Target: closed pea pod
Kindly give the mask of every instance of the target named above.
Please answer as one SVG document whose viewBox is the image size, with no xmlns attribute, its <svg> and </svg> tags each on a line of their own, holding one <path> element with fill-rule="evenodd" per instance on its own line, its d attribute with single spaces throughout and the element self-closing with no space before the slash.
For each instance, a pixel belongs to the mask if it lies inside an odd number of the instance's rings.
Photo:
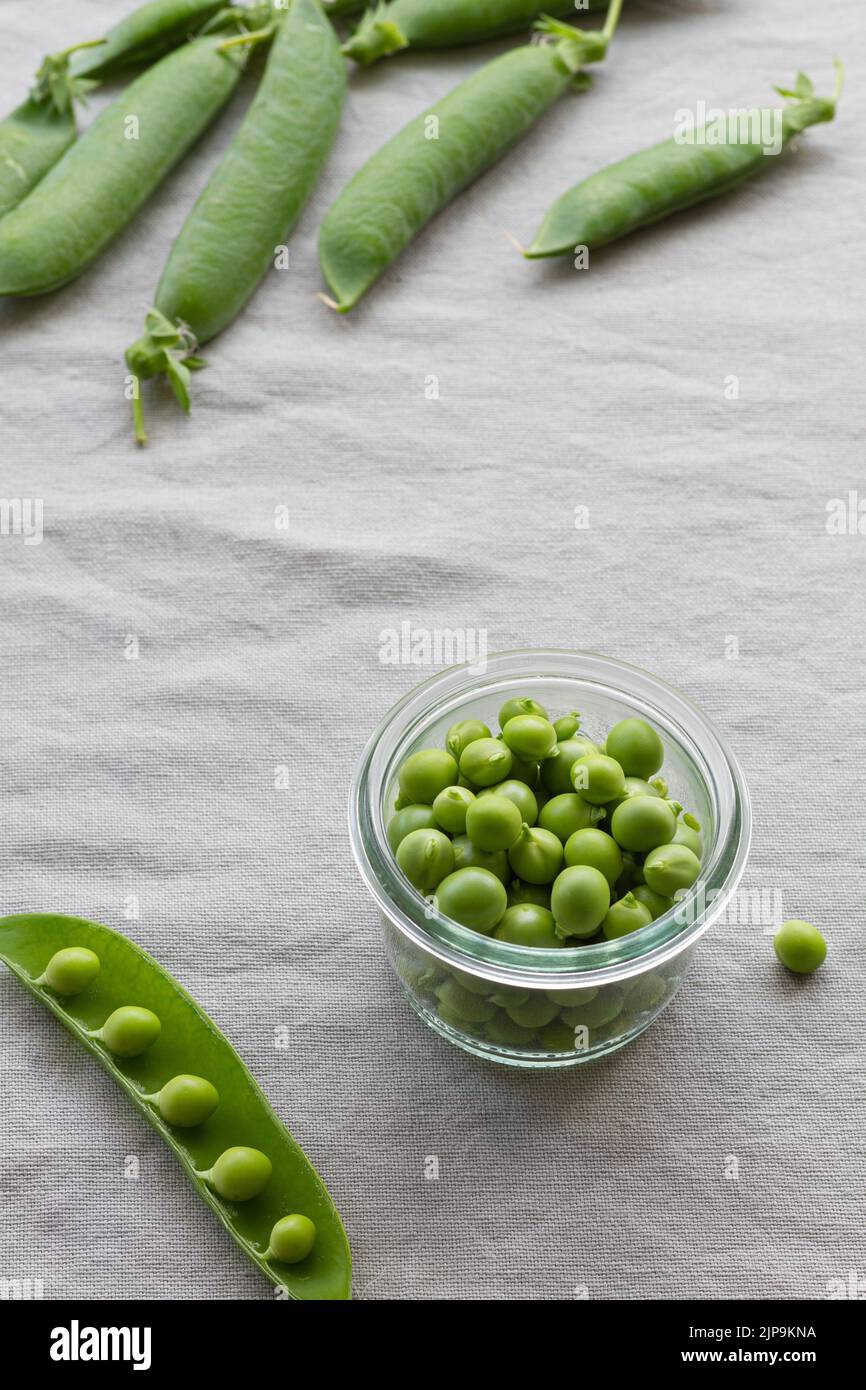
<svg viewBox="0 0 866 1390">
<path fill-rule="evenodd" d="M 577 9 L 603 9 L 607 0 L 591 0 L 579 7 L 573 0 L 473 0 L 441 0 L 431 4 L 429 0 L 390 0 L 370 8 L 356 31 L 344 46 L 344 52 L 359 64 L 366 65 L 407 48 L 433 49 L 489 40 L 527 28 L 542 15 L 563 17 L 574 14 Z"/>
<path fill-rule="evenodd" d="M 70 64 L 71 73 L 78 76 L 101 77 L 123 66 L 153 61 L 184 41 L 222 9 L 224 5 L 217 0 L 148 0 L 110 28 L 99 43 L 75 53 Z"/>
<path fill-rule="evenodd" d="M 189 369 L 203 366 L 196 351 L 234 320 L 272 264 L 304 208 L 328 156 L 339 123 L 346 83 L 346 66 L 335 34 L 318 0 L 293 0 L 291 11 L 279 24 L 260 86 L 235 139 L 195 205 L 173 247 L 159 283 L 144 335 L 127 350 L 126 359 L 132 373 L 140 379 L 166 374 L 182 407 L 189 410 Z M 226 41 L 224 50 L 270 37 L 270 30 Z M 139 392 L 133 396 L 138 442 L 145 442 Z"/>
<path fill-rule="evenodd" d="M 279 1283 L 293 1300 L 338 1300 L 350 1297 L 350 1254 L 338 1215 L 320 1178 L 268 1103 L 238 1055 L 203 1010 L 159 964 L 128 939 L 99 924 L 47 913 L 0 919 L 0 957 L 18 979 L 98 1061 L 169 1146 L 201 1196 L 242 1250 L 272 1284 Z M 101 1034 L 110 1018 L 126 1012 L 129 997 L 137 1000 L 136 1010 L 157 1019 L 161 1028 L 143 1052 L 133 1056 L 111 1051 Z M 74 959 L 68 951 L 93 954 L 101 965 L 88 987 L 62 974 Z M 278 1222 L 302 1214 L 309 1223 L 283 1244 L 271 1238 Z M 61 984 L 74 983 L 77 993 L 60 997 L 45 977 L 59 970 Z"/>
<path fill-rule="evenodd" d="M 555 41 L 521 47 L 491 61 L 434 106 L 413 120 L 367 163 L 340 194 L 323 221 L 319 241 L 320 264 L 333 297 L 326 301 L 339 312 L 348 312 L 436 214 L 501 158 L 574 83 L 582 64 L 604 58 L 622 0 L 613 0 L 604 31 L 585 34 L 549 20 L 556 30 Z"/>
<path fill-rule="evenodd" d="M 718 125 L 704 128 L 683 141 L 672 139 L 637 153 L 590 176 L 561 196 L 551 207 L 525 256 L 535 258 L 572 254 L 577 246 L 592 248 L 604 246 L 634 231 L 701 202 L 724 194 L 771 166 L 766 145 L 753 139 L 740 141 L 738 126 L 733 138 L 713 139 L 714 134 L 727 135 Z M 790 102 L 780 111 L 779 149 L 810 125 L 833 120 L 841 88 L 841 66 L 837 64 L 837 84 L 831 99 L 816 97 L 809 79 L 800 74 L 795 89 L 780 91 Z M 759 112 L 761 130 L 774 127 L 775 109 Z"/>
<path fill-rule="evenodd" d="M 193 40 L 145 72 L 101 114 L 35 188 L 27 199 L 0 221 L 0 295 L 33 296 L 58 288 L 79 276 L 120 232 L 229 99 L 239 80 L 244 60 L 235 53 L 221 52 L 222 37 Z"/>
</svg>

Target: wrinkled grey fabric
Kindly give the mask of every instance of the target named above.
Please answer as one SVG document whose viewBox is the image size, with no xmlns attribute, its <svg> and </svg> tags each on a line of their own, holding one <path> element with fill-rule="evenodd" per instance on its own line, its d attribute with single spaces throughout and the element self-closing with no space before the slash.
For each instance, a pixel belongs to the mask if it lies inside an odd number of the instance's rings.
<svg viewBox="0 0 866 1390">
<path fill-rule="evenodd" d="M 404 121 L 506 46 L 399 58 L 353 77 L 338 147 L 292 242 L 292 270 L 274 274 L 237 323 L 210 347 L 187 422 L 164 389 L 146 392 L 151 447 L 135 451 L 123 388 L 122 350 L 138 333 L 170 244 L 249 99 L 250 86 L 91 272 L 58 295 L 3 306 L 2 496 L 44 502 L 43 543 L 1 536 L 4 910 L 62 910 L 106 921 L 154 952 L 224 1028 L 329 1183 L 353 1242 L 357 1296 L 369 1299 L 826 1298 L 829 1282 L 866 1269 L 860 1205 L 864 1178 L 864 535 L 828 532 L 828 504 L 864 498 L 863 28 L 857 1 L 630 0 L 614 49 L 589 94 L 564 100 L 513 154 L 437 221 L 349 319 L 317 302 L 316 227 L 346 178 Z M 344 819 L 349 778 L 371 728 L 427 671 L 379 662 L 379 632 L 406 620 L 421 628 L 486 627 L 491 650 L 542 644 L 599 650 L 654 670 L 696 699 L 738 751 L 754 799 L 755 837 L 746 886 L 780 891 L 785 915 L 815 920 L 830 940 L 827 966 L 805 982 L 784 973 L 760 927 L 720 927 L 703 941 L 688 981 L 656 1026 L 615 1057 L 565 1074 L 523 1074 L 474 1061 L 430 1034 L 410 1011 L 383 957 L 378 920 L 351 860 Z M 0 1276 L 43 1279 L 46 1298 L 267 1299 L 273 1295 L 193 1194 L 171 1157 L 86 1054 L 5 973 L 0 983 L 5 1128 L 0 1199 Z M 803 66 L 826 91 L 837 52 L 853 75 L 836 124 L 813 129 L 759 183 L 598 255 L 587 272 L 521 262 L 505 232 L 527 241 L 550 201 L 585 173 L 670 134 L 678 108 L 754 105 Z M 119 0 L 3 4 L 0 85 L 10 107 L 42 53 L 97 33 L 126 9 Z M 425 1179 L 427 1156 L 439 1156 L 439 1180 Z"/>
</svg>

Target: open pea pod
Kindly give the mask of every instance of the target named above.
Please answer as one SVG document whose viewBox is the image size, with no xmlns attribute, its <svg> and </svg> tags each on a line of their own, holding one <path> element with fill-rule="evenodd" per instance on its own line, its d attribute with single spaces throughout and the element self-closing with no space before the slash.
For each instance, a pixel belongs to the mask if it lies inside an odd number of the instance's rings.
<svg viewBox="0 0 866 1390">
<path fill-rule="evenodd" d="M 62 915 L 32 914 L 0 918 L 0 957 L 21 982 L 97 1059 L 171 1148 L 198 1191 L 237 1244 L 269 1280 L 295 1300 L 345 1300 L 351 1297 L 351 1256 L 340 1218 L 324 1185 L 308 1159 L 280 1121 L 237 1053 L 204 1011 L 154 959 L 134 943 L 101 924 Z M 226 1199 L 215 1190 L 210 1173 L 219 1157 L 237 1146 L 247 1146 L 269 1159 L 273 1169 L 259 1194 L 243 1201 Z M 182 1129 L 164 1119 L 155 1098 L 170 1079 L 190 1076 L 208 1081 L 218 1091 L 218 1104 L 203 1122 Z M 157 1037 L 137 1056 L 120 1056 L 97 1035 L 114 1011 L 131 1005 L 156 1015 L 161 1026 Z M 297 1263 L 286 1263 L 272 1254 L 274 1227 L 286 1217 L 296 1214 L 315 1224 L 315 1240 L 309 1253 Z M 47 965 L 59 953 L 75 947 L 78 967 L 94 952 L 99 961 L 98 973 L 66 970 L 55 982 L 76 993 L 62 993 L 44 978 Z"/>
</svg>

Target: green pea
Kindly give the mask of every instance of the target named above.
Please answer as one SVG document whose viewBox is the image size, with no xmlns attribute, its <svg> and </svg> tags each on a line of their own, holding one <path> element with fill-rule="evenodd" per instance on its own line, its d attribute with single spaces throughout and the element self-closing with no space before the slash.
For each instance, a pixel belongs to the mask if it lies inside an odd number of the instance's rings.
<svg viewBox="0 0 866 1390">
<path fill-rule="evenodd" d="M 411 831 L 401 842 L 395 856 L 398 864 L 408 880 L 419 892 L 426 896 L 433 893 L 442 880 L 454 870 L 454 853 L 452 842 L 439 830 L 419 830 Z"/>
<path fill-rule="evenodd" d="M 672 843 L 686 845 L 700 861 L 703 856 L 703 842 L 699 824 L 691 817 L 684 817 L 677 821 L 676 829 Z"/>
<path fill-rule="evenodd" d="M 505 913 L 507 900 L 504 886 L 494 874 L 484 868 L 468 867 L 459 869 L 442 880 L 437 889 L 437 900 L 439 911 L 463 925 L 484 934 L 491 932 Z"/>
<path fill-rule="evenodd" d="M 272 1172 L 272 1163 L 265 1154 L 253 1147 L 235 1146 L 224 1151 L 218 1158 L 210 1171 L 198 1175 L 210 1183 L 219 1195 L 228 1201 L 239 1202 L 250 1200 L 260 1195 L 269 1182 Z"/>
<path fill-rule="evenodd" d="M 549 883 L 554 880 L 561 866 L 564 848 L 557 836 L 546 830 L 524 824 L 519 836 L 508 852 L 508 859 L 514 874 L 525 881 L 538 884 Z"/>
<path fill-rule="evenodd" d="M 432 813 L 436 822 L 443 830 L 452 835 L 465 833 L 467 811 L 475 799 L 474 793 L 467 788 L 456 785 L 445 789 L 438 794 L 433 803 Z"/>
<path fill-rule="evenodd" d="M 219 1095 L 215 1087 L 206 1079 L 192 1074 L 181 1074 L 168 1081 L 156 1095 L 145 1097 L 155 1103 L 166 1123 L 181 1128 L 190 1128 L 201 1124 L 209 1118 L 219 1103 Z"/>
<path fill-rule="evenodd" d="M 639 1013 L 654 1008 L 664 997 L 667 991 L 667 984 L 664 978 L 651 972 L 638 976 L 633 980 L 626 983 L 626 1006 L 631 1013 Z"/>
<path fill-rule="evenodd" d="M 603 831 L 593 828 L 586 828 L 574 832 L 567 841 L 564 848 L 564 861 L 566 866 L 587 865 L 594 867 L 604 874 L 611 886 L 617 881 L 623 870 L 623 862 L 621 850 L 614 839 Z"/>
<path fill-rule="evenodd" d="M 455 871 L 467 868 L 481 868 L 493 873 L 506 888 L 512 879 L 512 875 L 506 851 L 487 852 L 473 845 L 466 835 L 455 837 L 452 843 Z"/>
<path fill-rule="evenodd" d="M 588 1003 L 595 999 L 599 993 L 599 989 L 595 987 L 584 987 L 571 989 L 552 991 L 547 992 L 549 998 L 561 1008 L 578 1006 Z"/>
<path fill-rule="evenodd" d="M 633 896 L 647 907 L 653 920 L 655 920 L 673 907 L 673 901 L 671 897 L 658 894 L 645 883 L 639 883 L 632 890 Z"/>
<path fill-rule="evenodd" d="M 520 813 L 521 821 L 531 825 L 535 824 L 538 817 L 538 804 L 536 796 L 530 787 L 525 782 L 511 778 L 492 787 L 484 789 L 479 795 L 482 799 L 489 796 L 496 795 L 507 798 L 513 803 Z"/>
<path fill-rule="evenodd" d="M 486 998 L 463 988 L 453 978 L 443 982 L 437 989 L 436 993 L 440 1002 L 453 1014 L 468 1022 L 476 1023 L 485 1022 L 493 1017 L 497 1007 Z"/>
<path fill-rule="evenodd" d="M 508 780 L 524 784 L 531 789 L 537 788 L 539 781 L 540 768 L 538 763 L 520 758 L 512 752 L 512 762 Z M 506 746 L 504 739 L 500 736 L 497 741 Z"/>
<path fill-rule="evenodd" d="M 623 801 L 613 813 L 611 821 L 611 833 L 621 847 L 632 852 L 645 852 L 671 842 L 676 830 L 676 819 L 665 801 L 658 797 L 634 796 Z"/>
<path fill-rule="evenodd" d="M 439 749 L 424 749 L 411 754 L 402 765 L 398 775 L 400 794 L 408 803 L 432 805 L 439 792 L 454 784 L 458 775 L 458 764 L 449 752 Z"/>
<path fill-rule="evenodd" d="M 648 853 L 644 862 L 644 874 L 647 885 L 662 896 L 673 896 L 677 891 L 691 887 L 700 875 L 700 862 L 696 855 L 685 845 L 669 843 L 658 847 Z"/>
<path fill-rule="evenodd" d="M 488 787 L 500 782 L 509 777 L 512 766 L 512 755 L 509 749 L 498 739 L 483 737 L 472 742 L 466 747 L 461 755 L 459 767 L 461 774 L 478 787 Z"/>
<path fill-rule="evenodd" d="M 577 711 L 573 711 L 568 714 L 557 719 L 553 723 L 557 739 L 560 742 L 570 739 L 579 729 L 581 716 Z"/>
<path fill-rule="evenodd" d="M 532 996 L 531 990 L 502 984 L 490 997 L 492 1002 L 501 1008 L 506 1008 L 512 1004 L 521 1004 L 527 1002 Z"/>
<path fill-rule="evenodd" d="M 543 1027 L 539 1032 L 538 1038 L 539 1044 L 544 1051 L 553 1052 L 569 1052 L 576 1049 L 576 1041 L 574 1031 L 561 1019 L 554 1019 Z"/>
<path fill-rule="evenodd" d="M 574 790 L 585 800 L 594 805 L 602 805 L 621 796 L 624 785 L 624 775 L 618 762 L 605 754 L 594 754 L 582 757 L 576 760 L 571 769 L 571 779 Z"/>
<path fill-rule="evenodd" d="M 591 805 L 573 791 L 554 796 L 546 803 L 539 814 L 538 821 L 541 827 L 553 833 L 565 844 L 571 835 L 580 830 L 591 827 L 604 817 L 601 809 Z"/>
<path fill-rule="evenodd" d="M 453 980 L 466 991 L 486 997 L 490 996 L 496 992 L 497 987 L 493 982 L 454 968 L 451 973 Z"/>
<path fill-rule="evenodd" d="M 512 800 L 497 794 L 477 797 L 468 808 L 466 816 L 466 833 L 474 845 L 487 852 L 507 850 L 519 836 L 523 822 L 518 808 Z"/>
<path fill-rule="evenodd" d="M 624 719 L 613 726 L 607 734 L 606 743 L 607 754 L 619 763 L 626 775 L 647 779 L 660 769 L 664 760 L 664 748 L 661 739 L 655 729 L 645 720 L 633 717 Z"/>
<path fill-rule="evenodd" d="M 773 944 L 778 959 L 792 972 L 800 974 L 808 974 L 818 969 L 826 957 L 827 947 L 823 937 L 816 927 L 802 920 L 792 919 L 783 923 L 774 937 Z"/>
<path fill-rule="evenodd" d="M 649 908 L 629 892 L 622 898 L 611 905 L 602 923 L 602 932 L 606 939 L 611 940 L 621 937 L 650 924 L 652 916 Z"/>
<path fill-rule="evenodd" d="M 503 727 L 502 738 L 515 755 L 526 760 L 541 761 L 551 756 L 557 745 L 556 732 L 551 722 L 542 716 L 527 714 L 512 717 Z"/>
<path fill-rule="evenodd" d="M 622 989 L 616 986 L 607 986 L 591 1001 L 582 1005 L 562 1010 L 561 1019 L 572 1028 L 583 1027 L 594 1029 L 611 1022 L 619 1015 L 623 1007 L 624 997 Z"/>
<path fill-rule="evenodd" d="M 35 983 L 48 985 L 55 993 L 65 996 L 75 995 L 83 991 L 94 981 L 100 970 L 100 962 L 98 956 L 90 949 L 83 947 L 67 947 L 56 952 L 49 961 L 42 976 Z"/>
<path fill-rule="evenodd" d="M 522 946 L 549 949 L 562 948 L 562 940 L 556 935 L 553 915 L 548 908 L 529 903 L 524 903 L 508 907 L 502 919 L 493 934 L 496 939 Z"/>
<path fill-rule="evenodd" d="M 460 1033 L 472 1033 L 480 1025 L 473 1025 L 452 1010 L 444 1003 L 439 1003 L 436 1008 L 437 1017 L 450 1028 Z"/>
<path fill-rule="evenodd" d="M 161 1034 L 160 1019 L 149 1009 L 137 1006 L 122 1006 L 113 1012 L 94 1036 L 100 1038 L 111 1052 L 118 1056 L 130 1058 L 138 1056 L 151 1046 Z"/>
<path fill-rule="evenodd" d="M 498 1010 L 496 1014 L 485 1026 L 485 1035 L 492 1042 L 501 1046 L 517 1047 L 531 1045 L 536 1035 L 534 1029 L 522 1026 L 514 1022 L 504 1010 Z"/>
<path fill-rule="evenodd" d="M 551 907 L 560 935 L 568 937 L 588 938 L 596 933 L 610 906 L 610 891 L 607 879 L 599 870 L 591 866 L 580 865 L 566 868 L 558 875 L 552 888 Z"/>
<path fill-rule="evenodd" d="M 615 886 L 615 897 L 622 896 L 636 885 L 643 885 L 643 869 L 642 862 L 634 855 L 627 851 L 622 851 L 623 870 Z"/>
<path fill-rule="evenodd" d="M 579 758 L 599 752 L 597 745 L 585 735 L 575 734 L 571 738 L 557 743 L 555 754 L 544 761 L 541 767 L 541 780 L 546 790 L 553 795 L 574 792 L 571 777 L 571 768 Z"/>
<path fill-rule="evenodd" d="M 414 830 L 437 829 L 437 821 L 434 810 L 428 805 L 410 803 L 397 810 L 388 823 L 387 836 L 391 849 L 395 853 L 401 842 Z"/>
<path fill-rule="evenodd" d="M 506 1012 L 513 1022 L 521 1026 L 536 1029 L 549 1023 L 557 1016 L 558 1008 L 541 992 L 532 995 L 523 1003 L 513 1002 L 506 1004 Z"/>
<path fill-rule="evenodd" d="M 508 906 L 526 903 L 534 904 L 543 907 L 549 908 L 551 897 L 551 888 L 549 884 L 534 884 L 526 883 L 519 879 L 514 879 L 508 887 Z"/>
<path fill-rule="evenodd" d="M 449 728 L 446 736 L 445 745 L 448 751 L 458 763 L 463 752 L 469 744 L 478 740 L 491 737 L 491 731 L 486 724 L 477 719 L 469 718 L 457 722 Z"/>
<path fill-rule="evenodd" d="M 305 1259 L 311 1252 L 316 1240 L 317 1232 L 315 1224 L 305 1215 L 294 1213 L 277 1220 L 271 1231 L 269 1246 L 264 1258 L 277 1260 L 283 1263 L 296 1264 Z"/>
<path fill-rule="evenodd" d="M 532 716 L 544 719 L 548 719 L 548 713 L 545 707 L 530 697 L 512 697 L 501 706 L 498 716 L 500 730 L 504 732 L 506 724 L 514 718 L 521 716 Z"/>
<path fill-rule="evenodd" d="M 607 810 L 610 815 L 621 802 L 632 796 L 641 795 L 656 797 L 661 795 L 659 789 L 650 782 L 634 776 L 625 776 L 622 794 L 607 805 Z"/>
</svg>

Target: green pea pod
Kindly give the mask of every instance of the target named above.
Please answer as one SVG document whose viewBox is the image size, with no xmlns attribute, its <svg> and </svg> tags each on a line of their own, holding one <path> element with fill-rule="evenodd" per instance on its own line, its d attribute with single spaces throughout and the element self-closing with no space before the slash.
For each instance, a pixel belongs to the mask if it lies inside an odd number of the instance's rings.
<svg viewBox="0 0 866 1390">
<path fill-rule="evenodd" d="M 490 62 L 435 105 L 412 121 L 359 171 L 327 212 L 320 231 L 319 252 L 321 267 L 333 297 L 324 301 L 340 312 L 347 313 L 436 214 L 498 161 L 575 82 L 585 82 L 581 64 L 603 59 L 620 11 L 620 0 L 613 0 L 604 29 L 586 34 L 550 19 L 542 22 L 547 41 L 517 48 Z"/>
<path fill-rule="evenodd" d="M 257 94 L 230 148 L 197 201 L 173 247 L 159 284 L 145 334 L 126 352 L 129 369 L 139 379 L 166 373 L 183 408 L 189 410 L 188 369 L 204 365 L 197 356 L 197 346 L 210 340 L 236 317 L 272 264 L 274 257 L 294 226 L 317 181 L 336 135 L 346 87 L 346 65 L 336 36 L 318 0 L 293 0 L 291 11 L 278 28 Z M 145 443 L 138 382 L 134 399 L 137 439 Z"/>
<path fill-rule="evenodd" d="M 323 8 L 329 16 L 338 18 L 343 16 L 357 13 L 365 8 L 366 0 L 323 0 Z"/>
<path fill-rule="evenodd" d="M 222 0 L 148 0 L 108 30 L 99 46 L 76 54 L 71 60 L 70 69 L 75 76 L 101 77 L 127 65 L 149 62 L 176 47 L 210 19 L 222 8 Z"/>
<path fill-rule="evenodd" d="M 433 5 L 427 0 L 388 0 L 368 10 L 357 29 L 344 46 L 344 52 L 356 62 L 364 66 L 409 47 L 419 49 L 436 49 L 489 40 L 527 28 L 543 14 L 561 17 L 574 16 L 577 9 L 597 9 L 606 7 L 607 0 L 591 0 L 581 8 L 571 0 L 486 0 L 469 3 L 465 0 L 441 0 Z"/>
<path fill-rule="evenodd" d="M 531 259 L 573 254 L 579 248 L 596 249 L 692 206 L 727 193 L 771 166 L 770 149 L 777 154 L 809 125 L 833 120 L 841 88 L 841 66 L 837 64 L 837 86 L 832 98 L 816 97 L 811 81 L 801 74 L 794 89 L 776 89 L 790 101 L 784 108 L 769 108 L 746 114 L 744 124 L 751 137 L 740 141 L 740 120 L 724 124 L 717 121 L 688 134 L 688 139 L 672 139 L 640 152 L 595 173 L 562 195 L 550 208 L 525 256 Z M 769 148 L 765 138 L 753 138 L 759 131 L 774 132 L 774 142 Z"/>
<path fill-rule="evenodd" d="M 84 44 L 46 58 L 36 75 L 28 98 L 0 123 L 0 218 L 24 199 L 58 161 L 75 140 L 77 133 L 74 106 L 76 100 L 84 103 L 87 92 L 96 84 L 85 79 L 70 77 L 68 67 L 70 54 L 95 45 Z"/>
<path fill-rule="evenodd" d="M 144 73 L 101 114 L 24 201 L 0 222 L 0 295 L 29 296 L 56 289 L 79 276 L 126 225 L 227 102 L 236 87 L 245 62 L 245 50 L 222 52 L 225 36 L 218 35 L 186 43 Z"/>
<path fill-rule="evenodd" d="M 241 1059 L 207 1014 L 163 968 L 137 945 L 103 925 L 67 916 L 36 914 L 0 918 L 0 957 L 26 989 L 50 1010 L 99 1062 L 167 1143 L 199 1193 L 241 1249 L 273 1285 L 284 1288 L 291 1299 L 302 1300 L 344 1300 L 350 1298 L 351 1258 L 343 1226 L 323 1182 L 267 1101 Z M 261 1194 L 243 1202 L 219 1197 L 208 1178 L 217 1158 L 240 1144 L 260 1151 L 273 1167 Z M 204 1121 L 181 1129 L 163 1118 L 157 1099 L 162 1088 L 172 1079 L 200 1079 L 216 1088 L 216 1109 L 210 1103 Z M 138 1055 L 117 1055 L 98 1035 L 107 1018 L 130 1003 L 157 1016 L 156 1039 Z M 298 1263 L 286 1264 L 271 1255 L 271 1234 L 277 1221 L 296 1212 L 315 1224 L 316 1236 L 312 1252 Z M 68 987 L 58 978 L 54 988 L 43 978 L 51 958 L 70 947 L 95 953 L 97 976 L 90 971 Z"/>
</svg>

